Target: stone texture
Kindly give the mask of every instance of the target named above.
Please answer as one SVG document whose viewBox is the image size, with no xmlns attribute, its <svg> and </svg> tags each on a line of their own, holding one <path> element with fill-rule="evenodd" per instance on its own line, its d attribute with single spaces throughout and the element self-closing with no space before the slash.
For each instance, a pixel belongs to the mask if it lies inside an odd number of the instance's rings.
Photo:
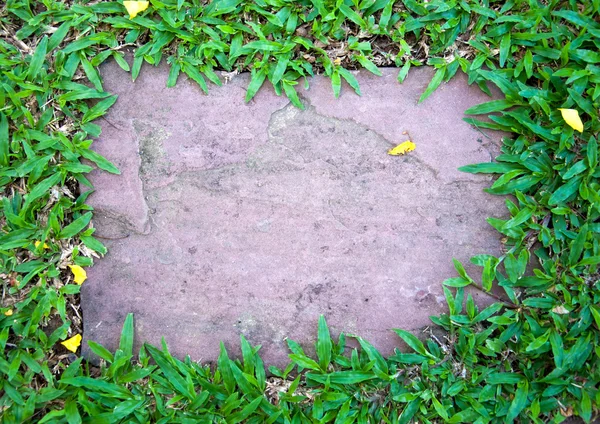
<svg viewBox="0 0 600 424">
<path fill-rule="evenodd" d="M 346 85 L 340 98 L 334 100 L 329 80 L 319 77 L 311 81 L 309 90 L 299 90 L 307 110 L 300 111 L 266 87 L 247 105 L 243 100 L 249 76 L 242 74 L 204 96 L 195 84 L 181 77 L 176 88 L 165 88 L 168 69 L 145 67 L 136 83 L 113 63 L 102 67 L 106 90 L 120 95 L 107 117 L 98 121 L 104 131 L 93 147 L 123 170 L 120 176 L 95 171 L 90 177 L 97 190 L 88 200 L 96 209 L 94 224 L 110 252 L 88 271 L 89 278 L 82 288 L 85 338 L 115 349 L 125 314 L 135 312 L 137 344 L 147 341 L 157 344 L 164 335 L 173 353 L 207 361 L 215 361 L 221 340 L 235 356 L 241 332 L 254 344 L 261 344 L 266 364 L 287 364 L 286 337 L 308 346 L 315 341 L 318 316 L 324 313 L 335 335 L 341 330 L 368 339 L 386 355 L 402 344 L 390 329 L 401 328 L 417 331 L 430 323 L 428 317 L 446 310 L 440 282 L 455 275 L 451 258 L 467 261 L 475 253 L 499 254 L 500 238 L 484 219 L 504 214 L 503 199 L 483 193 L 491 177 L 459 173 L 458 166 L 490 160 L 499 151 L 500 134 L 479 132 L 462 121 L 464 109 L 490 99 L 460 75 L 434 93 L 423 105 L 416 102 L 432 77 L 432 69 L 414 69 L 402 86 L 395 81 L 397 70 L 385 69 L 383 78 L 357 71 L 363 94 L 360 98 Z M 391 157 L 385 152 L 410 136 L 418 148 L 404 157 Z M 485 294 L 473 292 L 479 305 L 492 302 Z"/>
</svg>

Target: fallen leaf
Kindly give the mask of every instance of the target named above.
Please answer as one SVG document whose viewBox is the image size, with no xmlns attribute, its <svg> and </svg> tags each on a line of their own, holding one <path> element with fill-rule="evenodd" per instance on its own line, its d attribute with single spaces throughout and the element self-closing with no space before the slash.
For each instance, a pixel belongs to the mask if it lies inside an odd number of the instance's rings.
<svg viewBox="0 0 600 424">
<path fill-rule="evenodd" d="M 74 353 L 76 352 L 81 343 L 82 337 L 80 334 L 78 334 L 60 343 L 65 347 L 65 348 Z"/>
<path fill-rule="evenodd" d="M 560 411 L 561 415 L 568 418 L 569 417 L 573 416 L 573 408 L 569 406 L 568 408 L 561 408 Z"/>
<path fill-rule="evenodd" d="M 415 150 L 416 146 L 412 141 L 406 141 L 393 148 L 388 150 L 388 154 L 391 155 L 404 155 L 404 154 L 409 152 Z"/>
<path fill-rule="evenodd" d="M 38 248 L 41 243 L 40 241 L 35 241 L 34 246 L 35 244 L 35 248 Z M 42 249 L 48 249 L 49 247 L 45 242 L 42 247 L 44 248 Z"/>
<path fill-rule="evenodd" d="M 6 316 L 11 316 L 13 315 L 13 311 L 14 310 L 10 309 L 4 312 L 5 317 Z"/>
<path fill-rule="evenodd" d="M 80 285 L 87 279 L 87 274 L 86 272 L 81 266 L 77 265 L 71 265 L 69 266 L 74 276 L 74 282 Z"/>
<path fill-rule="evenodd" d="M 570 311 L 563 306 L 561 305 L 559 305 L 552 308 L 552 312 L 556 313 L 557 314 L 562 314 L 560 315 L 568 314 Z"/>
<path fill-rule="evenodd" d="M 561 112 L 562 116 L 566 123 L 574 129 L 582 133 L 584 128 L 582 121 L 577 110 L 573 109 L 569 109 L 559 108 Z"/>
<path fill-rule="evenodd" d="M 139 13 L 147 9 L 149 5 L 149 1 L 124 1 L 123 4 L 129 14 L 129 18 L 131 19 L 135 18 L 138 14 Z"/>
</svg>

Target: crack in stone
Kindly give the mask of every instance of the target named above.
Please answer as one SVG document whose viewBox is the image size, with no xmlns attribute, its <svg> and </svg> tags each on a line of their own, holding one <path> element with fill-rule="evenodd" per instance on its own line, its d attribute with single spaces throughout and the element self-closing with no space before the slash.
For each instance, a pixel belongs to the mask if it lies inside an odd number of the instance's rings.
<svg viewBox="0 0 600 424">
<path fill-rule="evenodd" d="M 143 225 L 144 229 L 145 230 L 139 231 L 136 226 L 125 214 L 116 212 L 112 210 L 95 207 L 96 213 L 94 217 L 94 221 L 98 221 L 102 224 L 99 226 L 113 229 L 117 226 L 117 234 L 98 234 L 98 238 L 104 238 L 108 239 L 117 238 L 122 238 L 127 237 L 132 234 L 145 236 L 150 234 L 150 229 L 147 219 Z M 106 221 L 117 223 L 115 225 L 106 225 L 101 222 Z"/>
<path fill-rule="evenodd" d="M 342 222 L 342 221 L 338 216 L 337 217 L 333 211 L 333 207 L 331 203 L 333 199 L 328 199 L 328 205 L 329 211 L 333 219 L 349 231 L 350 231 L 357 234 L 361 234 L 361 233 L 357 231 L 352 229 Z"/>
<path fill-rule="evenodd" d="M 315 107 L 311 105 L 307 99 L 303 99 L 305 104 L 305 110 L 303 111 L 298 109 L 290 103 L 284 107 L 279 109 L 271 114 L 267 130 L 269 141 L 280 138 L 275 132 L 283 129 L 298 116 L 305 113 L 309 113 L 326 121 L 332 123 L 346 123 L 357 127 L 362 130 L 371 134 L 377 139 L 385 143 L 391 147 L 395 146 L 399 143 L 392 141 L 382 134 L 368 126 L 352 118 L 341 118 L 329 116 L 318 112 Z M 403 158 L 406 162 L 411 163 L 417 162 L 423 168 L 430 172 L 435 180 L 439 180 L 439 171 L 423 159 L 416 155 L 410 155 Z M 305 165 L 309 165 L 319 160 L 340 170 L 338 165 L 324 160 L 320 158 L 310 161 L 298 151 L 281 140 L 278 144 L 301 157 Z M 371 155 L 386 154 L 387 152 L 373 150 Z M 281 116 L 285 114 L 290 114 L 289 119 Z"/>
</svg>

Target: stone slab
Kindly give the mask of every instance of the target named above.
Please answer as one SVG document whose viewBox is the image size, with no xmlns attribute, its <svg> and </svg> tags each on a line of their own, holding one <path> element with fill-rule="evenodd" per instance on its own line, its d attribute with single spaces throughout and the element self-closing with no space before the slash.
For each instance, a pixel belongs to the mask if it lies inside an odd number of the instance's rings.
<svg viewBox="0 0 600 424">
<path fill-rule="evenodd" d="M 309 347 L 315 341 L 318 316 L 324 313 L 335 335 L 341 331 L 362 336 L 387 355 L 402 344 L 389 329 L 400 328 L 416 331 L 430 323 L 428 316 L 446 311 L 440 282 L 455 275 L 452 257 L 465 262 L 476 253 L 500 254 L 500 238 L 484 219 L 504 214 L 503 199 L 483 193 L 491 177 L 460 173 L 457 168 L 466 164 L 490 161 L 499 150 L 501 134 L 490 132 L 484 134 L 462 121 L 464 109 L 490 99 L 460 75 L 440 88 L 422 105 L 416 103 L 434 73 L 426 68 L 413 70 L 403 85 L 396 83 L 396 69 L 383 69 L 383 78 L 363 71 L 356 72 L 363 95 L 359 98 L 347 85 L 335 100 L 328 79 L 317 77 L 299 94 L 308 107 L 302 112 L 264 86 L 251 103 L 243 103 L 249 75 L 241 74 L 204 96 L 196 85 L 182 76 L 175 88 L 164 88 L 169 69 L 145 67 L 136 83 L 113 63 L 101 68 L 106 89 L 120 97 L 107 116 L 98 121 L 104 131 L 92 147 L 123 170 L 120 176 L 94 171 L 90 177 L 97 190 L 88 200 L 95 209 L 94 226 L 110 252 L 90 269 L 82 291 L 85 340 L 95 340 L 114 350 L 125 314 L 135 313 L 136 345 L 146 341 L 156 344 L 165 336 L 173 354 L 211 362 L 217 358 L 220 340 L 234 355 L 239 353 L 239 334 L 261 346 L 266 364 L 287 364 L 286 337 Z M 416 150 L 400 158 L 387 155 L 385 151 L 410 137 L 417 145 Z M 485 294 L 474 292 L 475 300 L 482 305 L 492 302 Z"/>
</svg>

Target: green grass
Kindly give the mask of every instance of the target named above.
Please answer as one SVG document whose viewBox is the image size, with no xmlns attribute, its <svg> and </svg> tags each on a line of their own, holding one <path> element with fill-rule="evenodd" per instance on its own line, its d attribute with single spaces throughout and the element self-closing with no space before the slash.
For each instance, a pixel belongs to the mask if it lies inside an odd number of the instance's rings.
<svg viewBox="0 0 600 424">
<path fill-rule="evenodd" d="M 120 2 L 92 2 L 8 0 L 0 8 L 0 276 L 4 284 L 0 323 L 0 413 L 3 422 L 87 422 L 410 423 L 558 422 L 573 414 L 590 421 L 600 406 L 600 273 L 600 193 L 597 138 L 600 127 L 600 0 L 572 1 L 308 0 L 224 0 L 205 3 L 198 0 L 152 0 L 149 8 L 131 21 Z M 215 70 L 252 72 L 247 100 L 267 81 L 300 108 L 298 79 L 321 72 L 331 78 L 333 94 L 339 95 L 344 80 L 357 92 L 361 91 L 348 69 L 362 67 L 376 74 L 380 65 L 398 66 L 400 83 L 412 66 L 431 65 L 437 70 L 421 101 L 461 70 L 487 93 L 490 84 L 497 86 L 506 97 L 466 110 L 469 115 L 492 114 L 490 122 L 467 118 L 475 126 L 510 132 L 496 163 L 467 166 L 463 171 L 500 174 L 488 191 L 507 197 L 510 220 L 488 219 L 505 238 L 506 253 L 499 257 L 480 255 L 471 260 L 481 267 L 481 276 L 468 276 L 457 262 L 458 277 L 443 282 L 450 313 L 431 319 L 447 332 L 447 339 L 430 338 L 424 343 L 405 331 L 396 332 L 410 350 L 385 359 L 367 342 L 359 338 L 360 350 L 345 348 L 345 335 L 332 341 L 324 319 L 319 322 L 315 359 L 306 355 L 298 344 L 289 341 L 291 365 L 285 370 L 270 369 L 277 378 L 267 378 L 257 349 L 241 338 L 242 360 L 229 359 L 223 347 L 216 369 L 171 357 L 167 349 L 144 346 L 137 357 L 132 350 L 133 316 L 126 319 L 119 349 L 114 354 L 95 344 L 90 346 L 105 362 L 97 369 L 63 349 L 59 341 L 82 331 L 77 302 L 80 285 L 74 284 L 68 265 L 92 266 L 92 253 L 106 253 L 90 226 L 91 210 L 78 190 L 93 163 L 111 173 L 119 170 L 89 149 L 100 128 L 92 121 L 104 114 L 117 98 L 103 91 L 98 65 L 112 58 L 136 79 L 144 62 L 154 66 L 164 59 L 171 65 L 169 86 L 184 72 L 204 90 L 220 82 Z M 504 300 L 480 311 L 463 288 L 474 285 L 488 292 L 493 284 L 502 288 Z M 558 108 L 577 108 L 585 125 L 583 133 L 576 132 L 563 121 Z M 133 63 L 125 62 L 123 51 L 135 48 Z M 541 266 L 528 276 L 526 266 L 537 260 Z"/>
</svg>

